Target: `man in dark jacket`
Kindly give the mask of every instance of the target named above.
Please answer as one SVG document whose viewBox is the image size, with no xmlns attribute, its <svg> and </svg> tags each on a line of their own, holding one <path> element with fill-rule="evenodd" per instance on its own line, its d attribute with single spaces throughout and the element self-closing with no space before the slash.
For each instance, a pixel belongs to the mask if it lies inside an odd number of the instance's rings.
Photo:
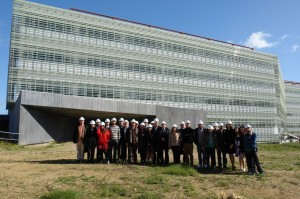
<svg viewBox="0 0 300 199">
<path fill-rule="evenodd" d="M 129 127 L 129 121 L 127 120 L 124 121 L 124 126 L 121 127 L 120 132 L 120 144 L 121 156 L 120 154 L 121 163 L 124 164 L 126 163 L 127 155 L 126 137 L 126 132 Z"/>
<path fill-rule="evenodd" d="M 166 127 L 166 123 L 167 122 L 163 121 L 161 123 L 161 128 L 159 129 L 160 141 L 161 144 L 160 149 L 160 157 L 161 163 L 166 165 L 169 164 L 169 141 L 170 129 Z"/>
<path fill-rule="evenodd" d="M 197 147 L 198 159 L 199 163 L 198 168 L 203 168 L 206 164 L 206 154 L 204 149 L 203 151 L 204 138 L 205 130 L 203 126 L 203 122 L 201 119 L 198 123 L 198 127 L 195 130 L 195 136 L 194 143 L 195 143 Z"/>
<path fill-rule="evenodd" d="M 191 127 L 191 123 L 188 119 L 186 122 L 186 127 L 183 131 L 182 137 L 182 141 L 184 146 L 184 164 L 193 166 L 193 144 L 195 136 L 194 128 L 193 130 Z"/>
<path fill-rule="evenodd" d="M 222 165 L 224 169 L 225 168 L 227 167 L 227 163 L 226 152 L 224 148 L 224 128 L 223 130 L 224 125 L 223 123 L 219 123 L 219 129 L 214 133 L 216 133 L 217 145 L 217 152 L 218 168 L 221 169 L 222 169 Z"/>
<path fill-rule="evenodd" d="M 215 168 L 216 164 L 215 154 L 216 142 L 216 133 L 215 135 L 213 126 L 209 125 L 207 127 L 207 132 L 205 134 L 204 139 L 204 143 L 203 148 L 205 148 L 206 154 L 206 155 L 207 168 L 211 168 L 209 167 L 210 165 L 212 169 L 213 168 Z M 208 160 L 212 159 L 211 160 L 211 161 Z"/>
<path fill-rule="evenodd" d="M 156 118 L 154 120 L 154 124 L 152 128 L 152 139 L 153 155 L 153 164 L 160 164 L 162 162 L 160 158 L 161 158 L 161 153 L 160 155 L 161 150 L 160 149 L 161 145 L 160 132 L 160 127 L 158 126 L 159 120 L 160 119 Z"/>
<path fill-rule="evenodd" d="M 95 121 L 93 120 L 91 121 L 90 122 L 90 126 L 91 127 L 87 128 L 85 137 L 84 142 L 85 146 L 87 149 L 87 154 L 88 162 L 90 163 L 94 163 L 95 149 L 97 146 L 97 130 L 95 126 Z"/>
<path fill-rule="evenodd" d="M 131 163 L 137 164 L 137 157 L 138 139 L 138 129 L 136 124 L 136 120 L 134 119 L 133 118 L 130 122 L 130 126 L 127 130 L 126 133 L 126 141 L 128 149 L 128 162 Z"/>
<path fill-rule="evenodd" d="M 226 130 L 224 132 L 224 148 L 227 154 L 229 154 L 230 162 L 231 160 L 232 170 L 235 170 L 234 160 L 235 146 L 235 134 L 236 136 L 234 129 L 232 125 L 233 125 L 231 121 L 229 120 L 226 125 Z"/>
<path fill-rule="evenodd" d="M 145 136 L 146 136 L 146 132 L 145 123 L 143 122 L 139 125 L 138 138 L 138 152 L 140 155 L 141 160 L 141 164 L 144 165 L 146 164 L 146 151 L 147 147 L 145 143 L 146 143 Z"/>
</svg>

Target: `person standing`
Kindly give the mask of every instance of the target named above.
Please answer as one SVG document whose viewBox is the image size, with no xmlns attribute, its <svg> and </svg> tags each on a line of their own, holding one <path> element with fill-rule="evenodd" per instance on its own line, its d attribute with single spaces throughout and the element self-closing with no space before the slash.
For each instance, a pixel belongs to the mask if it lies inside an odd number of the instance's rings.
<svg viewBox="0 0 300 199">
<path fill-rule="evenodd" d="M 143 121 L 143 122 L 145 125 L 146 128 L 149 123 L 149 121 L 146 117 Z"/>
<path fill-rule="evenodd" d="M 73 143 L 76 143 L 77 153 L 77 161 L 78 163 L 82 163 L 84 159 L 84 137 L 86 132 L 86 128 L 84 123 L 85 119 L 82 117 L 80 117 L 79 120 L 79 124 L 74 130 L 73 139 Z"/>
<path fill-rule="evenodd" d="M 216 142 L 217 148 L 216 148 L 217 153 L 218 167 L 220 169 L 225 168 L 227 167 L 227 163 L 226 152 L 224 148 L 224 128 L 223 130 L 224 125 L 223 123 L 219 123 L 219 128 L 217 132 L 216 130 Z"/>
<path fill-rule="evenodd" d="M 191 123 L 188 119 L 186 122 L 186 128 L 183 130 L 182 139 L 183 144 L 184 148 L 184 164 L 193 166 L 193 144 L 195 136 L 194 128 L 193 130 L 191 127 Z"/>
<path fill-rule="evenodd" d="M 110 125 L 110 119 L 108 118 L 106 119 L 105 120 L 105 128 L 108 129 L 109 129 Z"/>
<path fill-rule="evenodd" d="M 239 162 L 240 170 L 242 171 L 246 171 L 244 159 L 245 156 L 243 146 L 243 137 L 245 130 L 244 126 L 240 126 L 238 129 L 235 139 L 235 143 L 236 151 L 235 155 L 239 158 Z"/>
<path fill-rule="evenodd" d="M 85 145 L 88 151 L 87 153 L 88 163 L 94 163 L 95 149 L 97 146 L 97 130 L 95 126 L 95 121 L 93 120 L 91 121 L 90 122 L 90 126 L 91 127 L 87 128 L 85 137 L 84 142 Z"/>
<path fill-rule="evenodd" d="M 95 121 L 96 125 L 95 128 L 96 126 L 96 129 L 100 128 L 101 119 L 100 121 L 100 119 L 96 119 L 96 123 Z"/>
<path fill-rule="evenodd" d="M 264 172 L 261 166 L 257 155 L 257 150 L 256 135 L 257 134 L 252 131 L 252 126 L 248 124 L 246 126 L 245 124 L 246 133 L 243 137 L 243 144 L 244 152 L 246 156 L 246 160 L 248 169 L 248 175 L 252 175 L 257 172 L 255 167 L 256 166 L 259 173 L 261 174 L 265 173 Z"/>
<path fill-rule="evenodd" d="M 98 152 L 100 153 L 96 154 L 100 156 L 96 158 L 101 162 L 103 161 L 103 153 L 104 153 L 107 165 L 108 164 L 110 164 L 108 153 L 108 143 L 110 139 L 110 134 L 109 130 L 105 128 L 105 123 L 103 122 L 101 122 L 100 127 L 101 128 L 97 129 L 97 149 L 100 151 Z"/>
<path fill-rule="evenodd" d="M 215 154 L 216 142 L 216 133 L 215 135 L 213 126 L 209 125 L 207 127 L 207 132 L 206 132 L 204 137 L 204 141 L 203 150 L 204 148 L 206 152 L 206 156 L 207 168 L 215 168 L 216 164 Z"/>
<path fill-rule="evenodd" d="M 129 127 L 129 121 L 127 120 L 124 121 L 124 125 L 125 126 L 121 127 L 120 132 L 120 141 L 121 155 L 120 157 L 122 165 L 123 164 L 125 164 L 127 159 L 127 153 L 126 136 L 126 132 Z"/>
<path fill-rule="evenodd" d="M 160 144 L 161 142 L 160 149 L 160 159 L 162 164 L 167 165 L 169 164 L 169 140 L 170 130 L 168 127 L 167 129 L 166 122 L 164 121 L 161 122 L 161 127 L 159 131 L 160 139 Z"/>
<path fill-rule="evenodd" d="M 158 124 L 159 123 L 159 119 L 157 118 L 154 119 L 154 124 L 152 128 L 152 133 L 153 137 L 152 139 L 153 155 L 153 164 L 159 164 L 161 163 L 160 146 L 161 148 L 160 132 L 160 128 Z"/>
<path fill-rule="evenodd" d="M 229 154 L 230 161 L 232 166 L 232 170 L 235 170 L 236 166 L 235 168 L 234 152 L 235 154 L 235 132 L 233 127 L 233 123 L 229 120 L 226 125 L 226 129 L 224 133 L 224 147 L 226 151 L 226 154 Z"/>
<path fill-rule="evenodd" d="M 118 124 L 120 128 L 121 129 L 124 125 L 124 120 L 125 122 L 124 118 L 120 118 L 119 120 L 119 124 Z"/>
<path fill-rule="evenodd" d="M 185 128 L 185 123 L 183 120 L 180 125 L 180 128 L 178 130 L 180 134 L 181 137 L 180 154 L 181 155 L 183 156 L 183 163 L 185 161 L 184 150 L 183 141 L 182 143 L 182 138 L 183 132 Z"/>
<path fill-rule="evenodd" d="M 140 127 L 138 133 L 138 153 L 140 154 L 141 164 L 144 165 L 146 164 L 146 149 L 145 140 L 146 130 L 144 122 L 143 121 L 140 125 Z"/>
<path fill-rule="evenodd" d="M 181 147 L 180 133 L 177 128 L 177 126 L 176 124 L 172 124 L 174 125 L 172 126 L 169 138 L 169 144 L 173 154 L 173 160 L 175 164 L 180 164 L 180 145 Z"/>
<path fill-rule="evenodd" d="M 126 141 L 128 149 L 128 162 L 131 163 L 137 164 L 137 156 L 138 138 L 138 130 L 135 118 L 130 121 L 130 127 L 127 129 L 126 134 Z"/>
<path fill-rule="evenodd" d="M 150 124 L 149 123 L 146 127 L 145 139 L 146 153 L 146 163 L 149 164 L 153 164 L 153 146 L 151 145 L 153 145 L 152 141 L 153 143 L 152 125 Z"/>
<path fill-rule="evenodd" d="M 195 143 L 197 147 L 198 157 L 199 165 L 198 163 L 198 168 L 202 168 L 206 166 L 206 154 L 204 149 L 203 151 L 204 140 L 205 130 L 203 126 L 203 121 L 199 119 L 198 126 L 195 130 L 195 136 L 194 143 Z"/>
<path fill-rule="evenodd" d="M 110 161 L 113 163 L 118 163 L 120 154 L 119 147 L 120 134 L 120 130 L 119 126 L 116 125 L 117 120 L 115 119 L 117 118 L 112 118 L 111 121 L 111 126 L 109 127 L 110 135 L 109 149 L 109 153 Z"/>
</svg>

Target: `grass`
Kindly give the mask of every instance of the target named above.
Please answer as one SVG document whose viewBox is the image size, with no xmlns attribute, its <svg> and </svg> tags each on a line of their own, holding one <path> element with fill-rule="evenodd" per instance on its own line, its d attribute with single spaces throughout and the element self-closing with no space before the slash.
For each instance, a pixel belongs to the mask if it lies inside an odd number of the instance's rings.
<svg viewBox="0 0 300 199">
<path fill-rule="evenodd" d="M 125 187 L 120 184 L 121 185 L 113 184 L 103 184 L 99 187 L 100 193 L 99 191 L 99 195 L 101 198 L 104 197 L 109 198 L 124 197 L 128 197 L 130 196 L 129 192 Z"/>
<path fill-rule="evenodd" d="M 143 193 L 138 196 L 137 199 L 160 199 L 165 198 L 160 194 L 158 193 L 148 192 L 147 191 Z"/>
<path fill-rule="evenodd" d="M 11 151 L 21 150 L 25 148 L 25 147 L 19 145 L 11 142 L 1 141 L 0 142 L 0 150 L 4 150 Z"/>
<path fill-rule="evenodd" d="M 145 178 L 144 183 L 149 184 L 163 184 L 167 182 L 167 181 L 163 176 L 154 175 L 146 177 L 146 180 Z"/>
<path fill-rule="evenodd" d="M 180 165 L 172 165 L 170 166 L 161 168 L 161 172 L 162 174 L 166 174 L 178 176 L 194 176 L 198 174 L 198 173 L 193 167 Z"/>
<path fill-rule="evenodd" d="M 80 197 L 80 193 L 77 192 L 72 190 L 52 190 L 54 191 L 50 191 L 50 192 L 45 194 L 40 197 L 42 199 L 79 199 Z"/>
</svg>

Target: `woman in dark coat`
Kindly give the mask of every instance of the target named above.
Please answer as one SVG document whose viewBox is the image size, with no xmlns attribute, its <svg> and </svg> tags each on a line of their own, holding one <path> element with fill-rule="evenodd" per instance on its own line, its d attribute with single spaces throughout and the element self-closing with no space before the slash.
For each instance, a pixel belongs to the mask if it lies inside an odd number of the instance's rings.
<svg viewBox="0 0 300 199">
<path fill-rule="evenodd" d="M 94 163 L 95 148 L 97 147 L 97 130 L 95 126 L 95 122 L 93 119 L 90 123 L 90 127 L 86 130 L 86 133 L 84 141 L 86 149 L 87 149 L 88 157 L 88 162 L 90 163 Z"/>
</svg>

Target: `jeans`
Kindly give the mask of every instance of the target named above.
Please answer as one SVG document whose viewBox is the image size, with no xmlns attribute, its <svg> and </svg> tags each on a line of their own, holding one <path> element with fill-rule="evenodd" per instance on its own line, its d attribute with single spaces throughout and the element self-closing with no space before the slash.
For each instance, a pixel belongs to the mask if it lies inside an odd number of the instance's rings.
<svg viewBox="0 0 300 199">
<path fill-rule="evenodd" d="M 202 147 L 202 145 L 198 144 L 197 147 L 198 156 L 199 166 L 204 166 L 206 163 L 206 155 L 205 151 Z"/>
<path fill-rule="evenodd" d="M 210 164 L 213 168 L 214 167 L 216 166 L 215 151 L 215 147 L 206 147 L 206 156 L 207 166 L 208 168 Z M 208 163 L 210 163 L 209 159 L 211 159 L 211 164 Z"/>
</svg>

